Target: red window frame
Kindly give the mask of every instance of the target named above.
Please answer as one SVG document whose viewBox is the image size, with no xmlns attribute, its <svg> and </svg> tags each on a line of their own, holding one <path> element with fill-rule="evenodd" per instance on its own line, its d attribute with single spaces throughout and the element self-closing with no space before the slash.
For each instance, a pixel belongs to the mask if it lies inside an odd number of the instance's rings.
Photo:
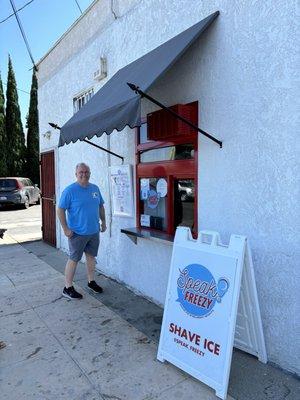
<svg viewBox="0 0 300 400">
<path fill-rule="evenodd" d="M 193 179 L 195 191 L 194 204 L 194 223 L 193 236 L 196 237 L 198 233 L 198 135 L 194 134 L 177 137 L 171 140 L 161 141 L 152 141 L 145 143 L 140 143 L 140 128 L 136 128 L 136 205 L 137 203 L 136 212 L 137 228 L 155 231 L 153 228 L 142 227 L 140 223 L 140 217 L 142 209 L 142 202 L 140 199 L 140 178 L 157 178 L 164 177 L 167 181 L 168 188 L 167 213 L 167 230 L 164 232 L 170 235 L 175 235 L 174 222 L 174 186 L 173 182 L 178 179 Z M 194 159 L 147 162 L 140 163 L 140 155 L 142 151 L 170 146 L 180 145 L 181 144 L 192 144 L 194 148 Z M 146 118 L 142 118 L 142 124 L 146 123 Z"/>
</svg>

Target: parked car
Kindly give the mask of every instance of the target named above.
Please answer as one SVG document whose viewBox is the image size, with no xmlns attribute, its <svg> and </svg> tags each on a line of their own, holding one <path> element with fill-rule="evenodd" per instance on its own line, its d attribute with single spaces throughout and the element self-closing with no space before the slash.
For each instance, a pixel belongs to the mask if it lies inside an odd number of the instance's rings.
<svg viewBox="0 0 300 400">
<path fill-rule="evenodd" d="M 17 177 L 0 177 L 0 207 L 6 205 L 19 205 L 25 208 L 28 208 L 30 204 L 38 204 L 40 201 L 40 190 L 37 186 L 33 184 L 31 180 L 27 178 Z"/>
</svg>

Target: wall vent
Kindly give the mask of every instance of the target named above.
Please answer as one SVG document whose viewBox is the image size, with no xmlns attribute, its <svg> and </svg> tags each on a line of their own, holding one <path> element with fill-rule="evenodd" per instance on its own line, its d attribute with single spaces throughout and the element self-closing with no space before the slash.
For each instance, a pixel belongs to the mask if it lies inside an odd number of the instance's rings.
<svg viewBox="0 0 300 400">
<path fill-rule="evenodd" d="M 93 76 L 94 80 L 100 81 L 101 80 L 107 77 L 107 61 L 106 57 L 100 57 L 100 68 L 95 71 Z"/>
</svg>

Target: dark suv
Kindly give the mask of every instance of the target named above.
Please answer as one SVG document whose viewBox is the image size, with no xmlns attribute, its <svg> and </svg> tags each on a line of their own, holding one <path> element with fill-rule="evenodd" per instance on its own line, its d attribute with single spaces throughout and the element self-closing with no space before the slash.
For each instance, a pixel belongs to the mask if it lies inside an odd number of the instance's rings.
<svg viewBox="0 0 300 400">
<path fill-rule="evenodd" d="M 0 207 L 6 205 L 20 205 L 24 207 L 24 208 L 28 208 L 30 204 L 35 204 L 40 202 L 40 191 L 36 184 L 35 186 L 29 178 L 13 177 L 0 177 Z"/>
</svg>

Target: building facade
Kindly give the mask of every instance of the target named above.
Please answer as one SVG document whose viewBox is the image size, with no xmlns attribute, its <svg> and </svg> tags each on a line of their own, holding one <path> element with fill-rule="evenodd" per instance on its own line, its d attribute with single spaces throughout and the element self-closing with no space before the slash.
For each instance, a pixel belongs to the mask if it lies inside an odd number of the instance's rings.
<svg viewBox="0 0 300 400">
<path fill-rule="evenodd" d="M 223 243 L 227 243 L 232 233 L 246 235 L 252 249 L 257 287 L 269 360 L 292 372 L 299 373 L 299 304 L 296 300 L 299 292 L 299 143 L 297 139 L 296 94 L 297 90 L 296 25 L 296 2 L 272 1 L 258 2 L 254 1 L 134 0 L 97 0 L 88 9 L 38 63 L 40 130 L 40 148 L 42 155 L 53 151 L 56 199 L 65 187 L 75 180 L 74 171 L 76 163 L 84 161 L 91 166 L 91 181 L 100 186 L 106 205 L 108 231 L 102 235 L 97 267 L 104 274 L 117 280 L 160 305 L 164 303 L 172 249 L 171 241 L 138 238 L 136 245 L 120 230 L 137 226 L 140 222 L 136 213 L 139 202 L 134 184 L 134 213 L 132 217 L 113 216 L 108 168 L 122 164 L 119 159 L 80 141 L 58 148 L 59 132 L 48 126 L 50 121 L 61 126 L 91 98 L 117 71 L 216 11 L 220 12 L 219 16 L 172 67 L 149 89 L 149 94 L 167 106 L 198 102 L 198 121 L 200 127 L 223 141 L 222 149 L 199 133 L 197 139 L 195 189 L 196 224 L 199 230 L 208 229 L 220 232 Z M 93 142 L 123 156 L 125 164 L 132 164 L 136 184 L 136 130 L 126 127 L 123 131 L 92 138 Z M 67 252 L 67 240 L 56 223 L 56 245 Z M 143 98 L 142 103 L 142 117 L 159 108 Z M 107 76 L 99 77 L 100 58 L 107 60 Z"/>
</svg>

